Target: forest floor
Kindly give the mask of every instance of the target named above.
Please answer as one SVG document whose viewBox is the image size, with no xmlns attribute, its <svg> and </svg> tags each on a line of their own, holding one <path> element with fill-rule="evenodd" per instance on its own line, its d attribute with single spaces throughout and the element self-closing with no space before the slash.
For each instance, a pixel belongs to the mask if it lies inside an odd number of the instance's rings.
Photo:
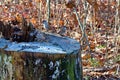
<svg viewBox="0 0 120 80">
<path fill-rule="evenodd" d="M 107 31 L 107 37 L 106 35 L 106 31 L 101 29 L 102 30 L 98 30 L 95 34 L 94 32 L 95 36 L 96 37 L 92 36 L 88 36 L 89 40 L 90 43 L 91 41 L 91 55 L 90 52 L 85 49 L 84 51 L 83 49 L 82 56 L 83 69 L 84 79 L 87 80 L 120 80 L 120 47 L 119 45 L 115 46 L 114 47 L 114 43 L 113 43 L 115 38 L 114 37 L 112 29 L 113 28 L 109 29 L 111 31 Z M 120 41 L 120 36 L 118 38 Z M 92 54 L 92 59 L 91 57 Z M 107 44 L 107 48 L 106 46 Z"/>
</svg>

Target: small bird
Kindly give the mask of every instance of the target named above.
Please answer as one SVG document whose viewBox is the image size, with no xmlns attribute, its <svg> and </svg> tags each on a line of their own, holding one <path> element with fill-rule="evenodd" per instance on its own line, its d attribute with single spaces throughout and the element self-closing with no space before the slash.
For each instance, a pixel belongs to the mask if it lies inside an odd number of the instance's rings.
<svg viewBox="0 0 120 80">
<path fill-rule="evenodd" d="M 60 34 L 62 36 L 65 34 L 67 29 L 66 26 L 63 26 L 59 29 L 61 30 L 57 33 Z"/>
<path fill-rule="evenodd" d="M 50 28 L 50 27 L 47 21 L 45 20 L 42 21 L 44 29 L 48 31 Z"/>
</svg>

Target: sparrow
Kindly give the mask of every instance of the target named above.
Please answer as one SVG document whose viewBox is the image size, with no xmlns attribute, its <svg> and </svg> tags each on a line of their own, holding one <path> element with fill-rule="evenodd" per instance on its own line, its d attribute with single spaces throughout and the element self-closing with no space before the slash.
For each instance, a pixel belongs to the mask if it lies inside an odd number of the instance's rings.
<svg viewBox="0 0 120 80">
<path fill-rule="evenodd" d="M 42 21 L 43 25 L 43 28 L 48 31 L 50 28 L 50 27 L 47 21 L 45 20 Z"/>
<path fill-rule="evenodd" d="M 66 26 L 63 26 L 59 29 L 61 30 L 57 33 L 60 34 L 62 36 L 65 34 L 67 29 Z"/>
</svg>

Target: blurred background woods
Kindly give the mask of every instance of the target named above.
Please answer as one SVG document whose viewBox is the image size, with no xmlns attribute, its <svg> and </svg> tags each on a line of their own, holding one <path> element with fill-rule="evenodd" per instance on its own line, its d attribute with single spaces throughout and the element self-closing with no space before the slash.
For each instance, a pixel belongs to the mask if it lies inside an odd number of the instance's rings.
<svg viewBox="0 0 120 80">
<path fill-rule="evenodd" d="M 118 64 L 120 64 L 120 37 L 120 0 L 0 0 L 0 20 L 5 22 L 4 23 L 14 20 L 17 20 L 20 24 L 18 25 L 21 25 L 22 21 L 22 17 L 24 17 L 25 18 L 27 22 L 31 22 L 35 28 L 41 30 L 41 31 L 45 31 L 45 30 L 42 24 L 43 20 L 47 21 L 50 27 L 50 29 L 46 31 L 61 34 L 60 29 L 63 29 L 60 27 L 66 26 L 66 30 L 64 35 L 61 36 L 67 36 L 73 38 L 77 40 L 81 43 L 82 49 L 83 66 L 86 68 L 91 67 L 108 67 L 113 64 L 116 65 L 111 68 L 107 71 L 114 70 L 110 73 L 112 74 L 115 72 L 117 75 L 119 72 L 119 68 Z M 117 60 L 114 58 L 118 56 Z M 93 59 L 91 59 L 91 54 L 92 56 Z M 87 72 L 85 73 L 83 74 L 87 74 Z M 90 73 L 93 74 L 95 73 Z"/>
</svg>

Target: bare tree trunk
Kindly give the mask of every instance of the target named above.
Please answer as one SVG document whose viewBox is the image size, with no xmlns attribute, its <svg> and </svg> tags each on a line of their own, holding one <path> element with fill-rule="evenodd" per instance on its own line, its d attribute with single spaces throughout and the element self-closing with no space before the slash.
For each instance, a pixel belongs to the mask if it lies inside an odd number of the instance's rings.
<svg viewBox="0 0 120 80">
<path fill-rule="evenodd" d="M 116 5 L 116 15 L 115 15 L 115 28 L 114 28 L 114 36 L 116 37 L 114 38 L 114 44 L 116 46 L 116 50 L 115 51 L 116 54 L 118 53 L 118 47 L 117 47 L 117 42 L 116 42 L 117 37 L 119 33 L 119 30 L 120 28 L 119 28 L 120 27 L 119 24 L 120 24 L 120 22 L 119 22 L 119 9 L 117 7 L 120 5 L 120 0 L 117 0 L 118 5 Z M 117 31 L 118 28 L 118 31 Z M 118 32 L 118 33 L 117 33 Z"/>
<path fill-rule="evenodd" d="M 42 16 L 41 11 L 41 5 L 42 5 L 40 1 L 39 6 L 39 12 L 38 16 L 39 20 L 39 24 L 40 26 L 41 18 L 41 14 Z"/>
<path fill-rule="evenodd" d="M 47 0 L 47 20 L 49 24 L 50 18 L 50 0 Z"/>
</svg>

